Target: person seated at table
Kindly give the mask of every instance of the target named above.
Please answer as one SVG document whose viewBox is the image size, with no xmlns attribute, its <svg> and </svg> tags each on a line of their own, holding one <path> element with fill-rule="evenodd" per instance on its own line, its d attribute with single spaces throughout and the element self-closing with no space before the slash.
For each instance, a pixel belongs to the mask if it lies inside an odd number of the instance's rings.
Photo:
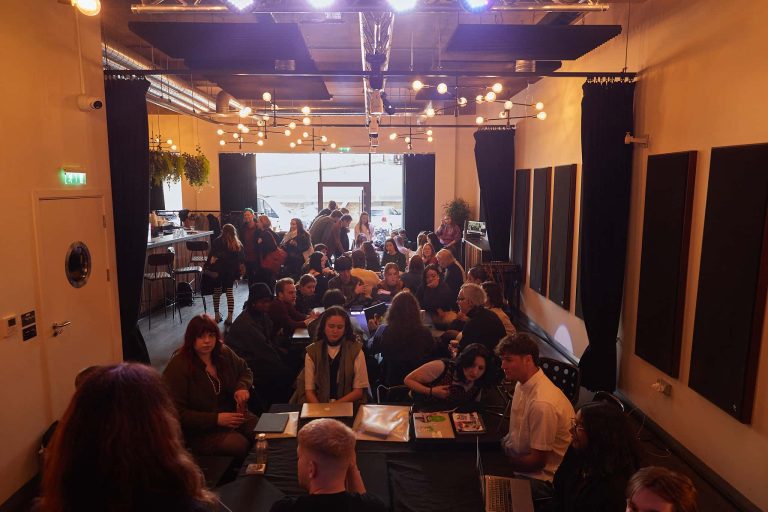
<svg viewBox="0 0 768 512">
<path fill-rule="evenodd" d="M 328 282 L 328 289 L 339 289 L 344 293 L 346 300 L 345 306 L 357 305 L 366 303 L 365 290 L 363 281 L 352 275 L 352 261 L 350 257 L 342 256 L 336 259 L 335 266 L 335 270 L 339 274 Z"/>
<path fill-rule="evenodd" d="M 485 282 L 489 280 L 488 273 L 482 265 L 476 265 L 467 271 L 466 282 L 481 285 Z"/>
<path fill-rule="evenodd" d="M 150 367 L 133 363 L 122 363 L 115 365 L 95 367 L 78 388 L 64 413 L 52 442 L 43 473 L 42 495 L 35 509 L 43 512 L 87 510 L 117 510 L 135 512 L 168 510 L 198 512 L 218 510 L 216 497 L 206 489 L 203 475 L 184 446 L 174 405 L 158 373 Z"/>
<path fill-rule="evenodd" d="M 297 310 L 295 305 L 297 297 L 297 291 L 293 279 L 289 278 L 284 278 L 276 281 L 276 300 L 272 301 L 269 311 L 269 315 L 272 321 L 273 329 L 271 336 L 274 340 L 280 334 L 287 339 L 292 337 L 295 330 L 300 328 L 304 328 L 319 315 L 313 312 L 307 315 L 302 313 Z"/>
<path fill-rule="evenodd" d="M 346 299 L 343 293 L 337 289 L 331 289 L 326 291 L 322 299 L 321 306 L 324 310 L 334 306 L 344 307 Z M 309 324 L 307 328 L 311 339 L 315 341 L 320 321 L 319 316 Z M 366 336 L 361 327 L 355 322 L 353 322 L 353 331 L 358 340 L 364 340 Z"/>
<path fill-rule="evenodd" d="M 444 281 L 455 294 L 458 292 L 465 280 L 465 274 L 463 269 L 456 259 L 451 251 L 447 249 L 441 249 L 437 254 L 438 263 L 444 274 Z"/>
<path fill-rule="evenodd" d="M 554 476 L 554 500 L 551 508 L 552 512 L 585 512 L 620 510 L 626 506 L 625 492 L 628 480 L 640 465 L 640 458 L 635 436 L 622 410 L 610 403 L 593 402 L 585 405 L 578 411 L 571 425 L 571 444 Z"/>
<path fill-rule="evenodd" d="M 385 242 L 384 249 L 381 260 L 381 264 L 385 265 L 390 262 L 397 264 L 399 270 L 404 272 L 406 267 L 406 259 L 405 255 L 399 252 L 393 238 L 388 238 Z"/>
<path fill-rule="evenodd" d="M 383 272 L 384 279 L 379 283 L 374 291 L 373 302 L 381 302 L 388 303 L 392 301 L 393 297 L 403 289 L 403 283 L 400 277 L 400 272 L 397 264 L 390 262 L 385 265 Z"/>
<path fill-rule="evenodd" d="M 455 309 L 458 309 L 456 303 L 456 297 L 442 280 L 442 275 L 437 265 L 429 265 L 424 269 L 422 286 L 419 289 L 416 296 L 422 308 L 432 315 L 433 324 L 437 326 L 448 326 L 456 317 Z"/>
<path fill-rule="evenodd" d="M 366 260 L 365 269 L 373 271 L 378 273 L 381 269 L 381 262 L 378 254 L 374 246 L 372 241 L 367 241 L 362 244 L 361 250 L 362 249 L 365 255 L 365 262 Z"/>
<path fill-rule="evenodd" d="M 457 303 L 460 309 L 459 315 L 465 319 L 460 333 L 455 338 L 457 350 L 461 351 L 468 345 L 474 343 L 484 344 L 489 351 L 493 351 L 499 341 L 506 335 L 504 325 L 496 314 L 486 309 L 485 305 L 487 298 L 485 293 L 481 287 L 475 284 L 467 283 L 462 286 L 457 296 Z"/>
<path fill-rule="evenodd" d="M 387 507 L 376 497 L 366 493 L 366 489 L 356 462 L 355 446 L 356 438 L 352 430 L 337 420 L 326 418 L 312 420 L 300 430 L 297 437 L 297 469 L 299 485 L 307 491 L 308 495 L 298 496 L 286 496 L 272 505 L 271 512 L 329 512 L 333 511 L 346 512 L 384 512 Z"/>
<path fill-rule="evenodd" d="M 482 289 L 485 291 L 487 299 L 485 305 L 488 310 L 493 312 L 498 316 L 505 328 L 506 335 L 510 336 L 517 332 L 508 315 L 504 310 L 504 300 L 500 286 L 498 283 L 491 281 L 486 281 L 481 284 Z"/>
<path fill-rule="evenodd" d="M 316 251 L 310 255 L 306 268 L 306 273 L 310 275 L 316 279 L 316 285 L 315 294 L 318 299 L 322 298 L 322 296 L 328 288 L 328 281 L 337 275 L 336 274 L 333 269 L 327 266 L 327 257 L 322 251 Z"/>
<path fill-rule="evenodd" d="M 530 479 L 534 501 L 551 498 L 553 494 L 552 479 L 571 441 L 571 422 L 575 415 L 572 405 L 560 389 L 555 386 L 539 367 L 539 349 L 535 340 L 525 332 L 502 338 L 496 348 L 496 355 L 501 359 L 503 372 L 509 380 L 516 381 L 511 407 L 509 432 L 502 440 L 502 447 L 513 470 L 519 476 Z"/>
<path fill-rule="evenodd" d="M 272 336 L 273 324 L 269 314 L 270 307 L 274 301 L 270 290 L 264 283 L 257 283 L 252 286 L 245 307 L 225 336 L 225 344 L 246 362 L 253 374 L 253 387 L 263 408 L 275 403 L 285 403 L 290 395 L 290 389 L 296 374 L 284 361 L 285 354 L 277 347 Z"/>
<path fill-rule="evenodd" d="M 244 458 L 250 449 L 253 439 L 253 430 L 259 418 L 248 411 L 247 406 L 253 381 L 253 375 L 246 362 L 221 341 L 221 335 L 216 323 L 208 315 L 197 315 L 191 319 L 187 327 L 183 344 L 172 356 L 163 374 L 163 378 L 167 385 L 176 406 L 186 441 L 192 452 L 201 455 L 223 455 Z"/>
<path fill-rule="evenodd" d="M 415 254 L 409 262 L 407 272 L 401 274 L 400 278 L 403 283 L 403 288 L 409 290 L 413 293 L 416 294 L 420 286 L 423 279 L 424 267 L 423 261 L 419 255 Z"/>
<path fill-rule="evenodd" d="M 320 319 L 316 341 L 307 347 L 304 370 L 297 379 L 296 392 L 290 401 L 294 403 L 326 403 L 332 401 L 360 403 L 365 400 L 367 390 L 369 386 L 367 370 L 362 344 L 355 336 L 349 314 L 340 306 L 333 306 L 325 310 Z"/>
<path fill-rule="evenodd" d="M 485 379 L 488 367 L 492 362 L 492 355 L 485 346 L 478 344 L 470 344 L 454 359 L 441 359 L 428 362 L 408 374 L 404 379 L 404 383 L 413 392 L 415 403 L 435 407 L 451 408 L 469 404 L 479 399 L 480 393 L 486 383 Z"/>
<path fill-rule="evenodd" d="M 663 467 L 649 466 L 639 470 L 630 478 L 626 492 L 626 512 L 697 512 L 698 508 L 697 501 L 697 491 L 691 479 L 685 475 L 675 472 Z"/>
<path fill-rule="evenodd" d="M 297 297 L 295 306 L 298 311 L 306 315 L 310 313 L 314 308 L 319 307 L 320 302 L 316 294 L 317 284 L 317 279 L 310 274 L 303 274 L 299 280 L 297 286 Z"/>
<path fill-rule="evenodd" d="M 351 275 L 361 280 L 364 284 L 364 292 L 367 298 L 371 298 L 374 289 L 378 286 L 381 281 L 377 272 L 365 269 L 366 263 L 365 253 L 361 250 L 354 250 L 351 255 L 352 266 Z"/>
<path fill-rule="evenodd" d="M 290 222 L 290 230 L 284 236 L 280 244 L 287 254 L 285 261 L 285 271 L 289 277 L 296 279 L 301 275 L 301 270 L 305 260 L 305 255 L 312 246 L 309 233 L 304 229 L 302 221 L 297 218 L 292 218 Z"/>
<path fill-rule="evenodd" d="M 378 326 L 372 338 L 369 353 L 374 354 L 382 353 L 382 367 L 383 371 L 381 383 L 389 387 L 402 384 L 405 376 L 429 360 L 436 350 L 436 344 L 429 329 L 424 326 L 421 321 L 419 304 L 414 295 L 406 290 L 395 295 L 385 315 L 383 324 Z"/>
<path fill-rule="evenodd" d="M 425 266 L 433 264 L 438 264 L 436 256 L 436 252 L 431 242 L 428 241 L 421 246 L 417 251 L 417 255 L 419 255 L 424 263 Z"/>
<path fill-rule="evenodd" d="M 332 266 L 330 261 L 331 255 L 329 251 L 327 246 L 323 243 L 318 243 L 313 246 L 315 252 L 320 252 L 326 256 L 323 266 L 332 270 Z"/>
</svg>

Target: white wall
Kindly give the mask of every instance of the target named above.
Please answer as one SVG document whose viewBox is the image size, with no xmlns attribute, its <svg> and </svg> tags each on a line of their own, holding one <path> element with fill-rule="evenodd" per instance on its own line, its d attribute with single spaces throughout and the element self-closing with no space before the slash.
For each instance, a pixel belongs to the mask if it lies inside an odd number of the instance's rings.
<svg viewBox="0 0 768 512">
<path fill-rule="evenodd" d="M 768 61 L 762 55 L 768 47 L 763 23 L 768 15 L 768 2 L 727 3 L 709 0 L 664 1 L 650 0 L 632 5 L 628 69 L 640 72 L 635 99 L 635 133 L 651 135 L 649 149 L 635 148 L 622 325 L 619 388 L 651 418 L 759 507 L 768 510 L 768 486 L 764 485 L 768 469 L 768 350 L 764 347 L 759 357 L 758 378 L 752 425 L 741 424 L 687 387 L 711 147 L 768 142 L 768 105 L 763 96 L 768 77 Z M 698 157 L 684 319 L 681 374 L 677 380 L 669 378 L 634 354 L 646 161 L 648 155 L 697 149 Z M 517 137 L 517 169 L 581 162 L 580 135 L 580 107 L 582 79 L 545 79 L 532 88 L 536 99 L 544 101 L 549 117 L 545 123 L 521 122 Z M 582 321 L 570 313 L 525 287 L 523 300 L 526 313 L 552 336 L 559 325 L 565 325 L 573 337 L 573 353 L 580 356 L 588 342 Z M 624 65 L 625 36 L 621 36 L 567 66 L 563 70 L 601 71 L 620 70 Z M 587 15 L 586 23 L 622 23 L 626 28 L 627 7 L 614 3 L 608 13 Z M 665 397 L 649 389 L 659 376 L 673 383 L 672 397 Z M 732 378 L 712 368 L 712 379 Z M 768 321 L 761 339 L 764 346 L 768 338 Z M 574 245 L 574 288 L 576 249 Z"/>
<path fill-rule="evenodd" d="M 433 127 L 434 140 L 431 144 L 424 140 L 413 141 L 413 153 L 436 153 L 435 212 L 435 226 L 439 226 L 444 204 L 458 195 L 468 200 L 476 216 L 479 202 L 479 193 L 474 153 L 473 128 L 458 128 L 452 125 L 472 123 L 474 119 L 446 117 L 434 123 L 445 127 Z M 240 152 L 236 145 L 228 144 L 224 150 L 219 144 L 219 137 L 216 133 L 218 126 L 187 116 L 165 115 L 157 116 L 153 115 L 149 117 L 150 130 L 160 131 L 164 139 L 172 138 L 180 151 L 192 152 L 198 142 L 211 163 L 211 175 L 209 185 L 195 189 L 182 180 L 183 207 L 194 210 L 219 210 L 219 189 L 218 156 L 220 152 Z M 368 145 L 368 133 L 361 118 L 342 117 L 334 118 L 324 117 L 323 125 L 361 123 L 357 128 L 317 128 L 317 135 L 324 134 L 340 147 Z M 288 137 L 278 134 L 270 134 L 267 143 L 261 147 L 251 144 L 243 146 L 242 152 L 290 153 L 295 152 L 307 153 L 308 149 L 290 149 L 289 143 L 296 140 L 296 136 Z M 409 152 L 403 140 L 390 141 L 388 137 L 391 132 L 406 133 L 407 128 L 388 129 L 381 128 L 379 154 Z M 395 123 L 404 124 L 403 118 L 395 118 Z M 364 148 L 353 148 L 353 152 L 363 152 Z"/>
<path fill-rule="evenodd" d="M 42 190 L 53 191 L 62 188 L 57 170 L 64 163 L 79 163 L 87 173 L 88 185 L 83 190 L 105 190 L 108 215 L 108 235 L 110 251 L 114 251 L 105 111 L 81 113 L 75 103 L 80 87 L 73 7 L 46 0 L 13 0 L 4 3 L 0 26 L 0 46 L 3 50 L 4 79 L 0 81 L 0 137 L 3 159 L 0 204 L 4 225 L 0 255 L 4 270 L 0 290 L 0 315 L 38 310 L 38 326 L 50 324 L 51 320 L 40 316 L 41 297 L 37 295 L 37 275 L 32 213 L 34 205 L 33 192 Z M 55 418 L 49 406 L 49 386 L 72 386 L 72 382 L 48 382 L 43 361 L 42 335 L 23 343 L 20 333 L 0 341 L 0 359 L 4 363 L 0 376 L 0 402 L 3 408 L 0 423 L 0 504 L 38 471 L 36 454 L 41 434 Z M 103 97 L 103 80 L 101 71 L 99 19 L 80 16 L 86 88 L 89 93 Z M 92 315 L 112 316 L 119 329 L 117 306 L 105 305 L 93 310 Z M 115 359 L 120 359 L 119 336 L 111 340 L 93 340 L 94 344 L 110 343 Z M 116 268 L 113 255 L 109 267 Z"/>
</svg>

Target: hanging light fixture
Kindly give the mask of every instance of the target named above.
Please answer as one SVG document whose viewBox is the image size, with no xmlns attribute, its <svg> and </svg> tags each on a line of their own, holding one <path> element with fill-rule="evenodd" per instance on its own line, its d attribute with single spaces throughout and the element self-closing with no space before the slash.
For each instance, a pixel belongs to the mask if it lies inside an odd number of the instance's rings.
<svg viewBox="0 0 768 512">
<path fill-rule="evenodd" d="M 392 9 L 396 12 L 403 12 L 411 10 L 415 8 L 417 4 L 417 0 L 386 0 Z"/>
<path fill-rule="evenodd" d="M 424 87 L 424 83 L 417 79 L 412 82 L 412 89 L 417 92 L 419 91 Z"/>
<path fill-rule="evenodd" d="M 99 14 L 101 9 L 101 4 L 100 0 L 71 0 L 71 5 L 77 8 L 83 15 L 90 16 L 95 16 Z"/>
<path fill-rule="evenodd" d="M 225 4 L 233 11 L 238 12 L 245 12 L 251 9 L 254 4 L 254 0 L 224 0 Z"/>
<path fill-rule="evenodd" d="M 459 3 L 463 9 L 467 12 L 472 13 L 479 13 L 487 11 L 491 6 L 491 0 L 459 0 Z"/>
</svg>

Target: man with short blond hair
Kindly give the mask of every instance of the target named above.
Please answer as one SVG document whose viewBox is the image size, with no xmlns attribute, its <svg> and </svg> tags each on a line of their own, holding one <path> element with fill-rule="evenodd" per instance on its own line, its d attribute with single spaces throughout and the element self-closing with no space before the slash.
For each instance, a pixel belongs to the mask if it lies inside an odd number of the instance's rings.
<svg viewBox="0 0 768 512">
<path fill-rule="evenodd" d="M 327 418 L 311 421 L 298 432 L 297 462 L 298 482 L 309 494 L 305 496 L 287 497 L 273 504 L 271 512 L 333 511 L 370 511 L 375 512 L 387 510 L 384 504 L 374 496 L 367 494 L 363 481 L 356 463 L 355 447 L 356 441 L 354 432 L 339 421 Z"/>
</svg>

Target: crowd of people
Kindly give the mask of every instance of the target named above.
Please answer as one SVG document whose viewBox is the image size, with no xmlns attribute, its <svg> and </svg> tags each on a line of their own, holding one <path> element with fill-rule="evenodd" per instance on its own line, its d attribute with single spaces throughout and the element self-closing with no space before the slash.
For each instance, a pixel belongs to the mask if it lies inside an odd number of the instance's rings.
<svg viewBox="0 0 768 512">
<path fill-rule="evenodd" d="M 183 341 L 161 375 L 146 366 L 126 364 L 95 368 L 83 378 L 55 434 L 46 461 L 40 510 L 217 510 L 217 503 L 189 454 L 233 456 L 240 464 L 251 450 L 257 415 L 275 403 L 367 402 L 378 385 L 408 389 L 416 407 L 444 410 L 476 404 L 486 390 L 504 380 L 516 383 L 511 399 L 509 431 L 500 444 L 513 472 L 529 480 L 537 511 L 696 511 L 695 489 L 688 478 L 661 468 L 645 467 L 625 414 L 610 402 L 591 402 L 578 410 L 540 369 L 538 342 L 527 333 L 518 332 L 510 319 L 501 289 L 480 266 L 465 272 L 454 251 L 461 234 L 448 218 L 435 233 L 420 233 L 417 247 L 410 249 L 404 231 L 386 240 L 381 257 L 373 248 L 367 214 L 362 214 L 349 240 L 350 214 L 328 207 L 305 229 L 297 218 L 282 239 L 252 211 L 245 211 L 239 232 L 230 224 L 223 226 L 221 237 L 213 242 L 207 266 L 214 280 L 214 317 L 199 315 L 189 320 Z M 275 504 L 272 510 L 385 510 L 377 499 L 367 495 L 356 464 L 354 433 L 336 420 L 316 420 L 303 427 L 298 434 L 298 479 L 309 495 L 287 498 Z M 242 311 L 235 316 L 232 286 L 243 275 L 249 280 L 249 296 Z M 380 303 L 389 304 L 383 316 L 375 315 L 362 325 L 352 319 L 349 311 Z M 293 333 L 306 328 L 311 342 L 297 351 Z M 220 315 L 220 295 L 227 295 L 227 317 Z M 226 317 L 224 332 L 218 325 Z"/>
</svg>

